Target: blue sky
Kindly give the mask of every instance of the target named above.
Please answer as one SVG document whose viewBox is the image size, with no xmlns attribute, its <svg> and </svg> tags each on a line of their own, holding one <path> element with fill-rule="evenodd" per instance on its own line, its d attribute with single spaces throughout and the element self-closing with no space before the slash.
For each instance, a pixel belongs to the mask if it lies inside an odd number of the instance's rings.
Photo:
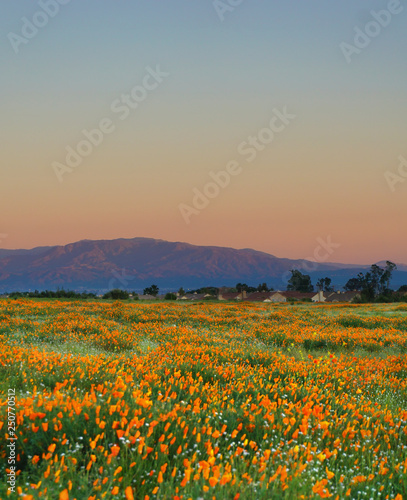
<svg viewBox="0 0 407 500">
<path fill-rule="evenodd" d="M 372 19 L 371 10 L 388 9 L 389 1 L 297 2 L 244 1 L 220 20 L 212 1 L 127 2 L 71 0 L 15 54 L 8 37 L 10 33 L 21 34 L 22 16 L 31 20 L 42 7 L 35 1 L 6 2 L 0 23 L 2 74 L 0 85 L 2 100 L 0 123 L 3 140 L 2 212 L 15 204 L 15 213 L 1 222 L 0 232 L 10 235 L 1 246 L 15 247 L 69 242 L 81 238 L 146 236 L 197 243 L 256 248 L 286 257 L 303 257 L 312 249 L 316 238 L 333 233 L 342 243 L 335 260 L 354 261 L 403 257 L 400 227 L 407 185 L 401 183 L 393 193 L 384 180 L 385 171 L 397 171 L 397 156 L 405 154 L 405 131 L 407 71 L 404 58 L 407 47 L 406 24 L 407 8 L 402 1 L 402 11 L 348 64 L 339 46 L 342 42 L 353 43 L 356 25 L 363 29 Z M 180 203 L 190 204 L 192 190 L 204 186 L 210 170 L 218 170 L 235 157 L 238 143 L 268 123 L 272 108 L 288 106 L 297 117 L 292 127 L 204 211 L 186 225 L 178 210 Z M 147 67 L 158 66 L 170 74 L 161 87 L 92 154 L 75 173 L 58 183 L 50 164 L 64 159 L 65 148 L 80 141 L 82 129 L 95 127 L 104 116 L 111 116 L 111 102 L 142 79 Z M 376 244 L 369 228 L 380 227 L 389 245 Z M 148 221 L 141 213 L 146 206 L 150 207 Z M 326 207 L 321 218 L 317 205 Z M 222 228 L 226 223 L 230 229 L 227 235 Z M 279 221 L 270 215 L 280 213 Z"/>
</svg>

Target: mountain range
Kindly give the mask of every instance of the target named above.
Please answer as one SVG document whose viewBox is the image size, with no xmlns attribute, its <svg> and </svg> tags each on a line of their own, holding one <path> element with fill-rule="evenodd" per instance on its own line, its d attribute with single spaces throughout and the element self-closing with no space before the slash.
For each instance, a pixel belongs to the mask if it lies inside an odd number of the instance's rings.
<svg viewBox="0 0 407 500">
<path fill-rule="evenodd" d="M 244 282 L 252 286 L 265 282 L 276 289 L 285 289 L 291 268 L 298 269 L 311 276 L 314 284 L 321 277 L 330 277 L 337 288 L 342 287 L 348 279 L 367 269 L 370 265 L 365 266 L 333 263 L 313 263 L 308 261 L 279 258 L 273 255 L 251 249 L 236 249 L 224 247 L 191 245 L 187 243 L 175 242 L 140 237 L 131 239 L 99 240 L 84 240 L 66 245 L 41 247 L 28 250 L 14 250 L 0 249 L 0 293 L 15 291 L 41 290 L 62 288 L 80 291 L 84 290 L 101 292 L 114 288 L 119 288 L 138 291 L 154 283 L 164 290 L 177 289 L 181 286 L 185 288 L 198 288 L 204 286 L 233 286 L 239 282 Z M 393 274 L 392 287 L 396 288 L 407 283 L 407 266 L 401 263 Z"/>
</svg>

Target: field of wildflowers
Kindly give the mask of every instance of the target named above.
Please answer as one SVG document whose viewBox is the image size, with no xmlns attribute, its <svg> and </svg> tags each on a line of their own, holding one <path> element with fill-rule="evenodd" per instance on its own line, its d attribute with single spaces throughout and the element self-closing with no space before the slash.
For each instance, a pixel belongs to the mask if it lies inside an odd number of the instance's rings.
<svg viewBox="0 0 407 500">
<path fill-rule="evenodd" d="M 343 498 L 407 500 L 407 307 L 403 305 L 302 305 L 250 303 L 154 303 L 148 304 L 66 301 L 1 300 L 0 305 L 0 497 L 34 499 L 118 499 L 155 500 Z M 17 474 L 14 493 L 7 486 L 8 458 L 7 394 L 11 387 L 15 392 Z"/>
</svg>

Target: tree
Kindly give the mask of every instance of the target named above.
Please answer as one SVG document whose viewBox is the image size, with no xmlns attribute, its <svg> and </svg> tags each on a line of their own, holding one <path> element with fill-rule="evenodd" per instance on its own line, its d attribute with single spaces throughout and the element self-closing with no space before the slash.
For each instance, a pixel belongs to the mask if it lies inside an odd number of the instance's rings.
<svg viewBox="0 0 407 500">
<path fill-rule="evenodd" d="M 259 292 L 268 292 L 269 290 L 269 289 L 266 283 L 263 283 L 258 285 L 257 290 Z"/>
<path fill-rule="evenodd" d="M 254 287 L 251 287 L 249 286 L 245 283 L 237 283 L 235 287 L 237 291 L 237 292 L 241 293 L 242 291 L 246 291 L 247 293 L 251 293 L 256 291 L 258 290 Z"/>
<path fill-rule="evenodd" d="M 399 293 L 406 293 L 407 291 L 407 285 L 402 285 L 398 290 Z"/>
<path fill-rule="evenodd" d="M 393 271 L 397 268 L 396 264 L 386 260 L 386 267 L 382 268 L 375 264 L 370 267 L 370 270 L 365 273 L 359 273 L 356 278 L 349 280 L 345 287 L 345 289 L 353 285 L 358 287 L 352 288 L 361 290 L 362 299 L 369 302 L 374 300 L 379 295 L 387 295 L 390 291 L 390 283 Z"/>
<path fill-rule="evenodd" d="M 354 290 L 360 291 L 363 287 L 363 281 L 358 277 L 354 278 L 352 278 L 348 280 L 344 287 L 345 290 L 348 291 L 356 291 Z"/>
<path fill-rule="evenodd" d="M 307 292 L 313 292 L 314 288 L 311 281 L 311 276 L 303 274 L 298 270 L 291 270 L 291 277 L 288 282 L 287 289 L 289 291 L 297 291 L 306 293 Z"/>
<path fill-rule="evenodd" d="M 181 297 L 185 295 L 185 289 L 184 291 L 183 287 L 180 287 L 179 291 L 178 289 L 178 295 Z"/>
<path fill-rule="evenodd" d="M 165 298 L 165 300 L 176 300 L 177 298 L 176 294 L 174 293 L 166 293 Z"/>
<path fill-rule="evenodd" d="M 191 290 L 189 293 L 194 294 L 208 294 L 212 295 L 216 297 L 218 293 L 219 289 L 217 287 L 207 286 L 209 287 L 203 287 L 195 290 Z"/>
<path fill-rule="evenodd" d="M 370 271 L 365 274 L 364 279 L 364 288 L 365 288 L 372 292 L 374 296 L 385 293 L 389 290 L 390 282 L 392 276 L 392 272 L 397 268 L 396 264 L 386 260 L 386 266 L 384 269 L 380 268 L 377 264 L 373 264 L 370 269 Z"/>
<path fill-rule="evenodd" d="M 51 298 L 84 299 L 90 298 L 94 299 L 97 297 L 95 293 L 89 293 L 85 291 L 83 292 L 77 292 L 70 290 L 58 289 L 55 291 L 51 291 L 47 290 L 39 292 L 37 289 L 33 292 L 23 292 L 22 296 L 26 296 L 32 298 Z"/>
<path fill-rule="evenodd" d="M 127 300 L 129 298 L 129 294 L 127 291 L 119 289 L 114 289 L 112 290 L 111 290 L 105 294 L 104 293 L 103 299 L 123 300 Z"/>
<path fill-rule="evenodd" d="M 390 283 L 392 276 L 393 271 L 397 269 L 397 265 L 394 263 L 390 261 L 386 261 L 386 267 L 382 276 L 381 283 L 382 288 L 383 286 L 383 291 L 391 289 L 390 288 Z"/>
<path fill-rule="evenodd" d="M 158 295 L 159 291 L 159 290 L 158 286 L 153 284 L 149 287 L 144 289 L 143 294 L 146 295 L 151 295 L 155 297 Z"/>
<path fill-rule="evenodd" d="M 332 281 L 331 278 L 327 277 L 323 278 L 320 278 L 316 284 L 318 290 L 329 292 L 333 291 L 333 287 L 331 285 Z"/>
</svg>

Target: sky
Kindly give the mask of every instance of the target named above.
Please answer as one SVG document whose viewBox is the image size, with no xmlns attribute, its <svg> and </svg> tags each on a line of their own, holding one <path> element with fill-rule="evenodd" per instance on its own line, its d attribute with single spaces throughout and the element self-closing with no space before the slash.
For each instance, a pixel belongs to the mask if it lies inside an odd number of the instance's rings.
<svg viewBox="0 0 407 500">
<path fill-rule="evenodd" d="M 0 131 L 1 135 L 0 248 L 20 248 L 65 244 L 83 239 L 105 239 L 143 237 L 238 248 L 252 248 L 285 258 L 312 258 L 321 240 L 335 242 L 328 261 L 369 264 L 385 259 L 407 263 L 406 203 L 407 185 L 407 65 L 407 2 L 401 1 L 324 0 L 271 2 L 264 0 L 175 0 L 166 2 L 139 0 L 133 2 L 98 0 L 21 0 L 4 4 L 0 21 Z"/>
</svg>

